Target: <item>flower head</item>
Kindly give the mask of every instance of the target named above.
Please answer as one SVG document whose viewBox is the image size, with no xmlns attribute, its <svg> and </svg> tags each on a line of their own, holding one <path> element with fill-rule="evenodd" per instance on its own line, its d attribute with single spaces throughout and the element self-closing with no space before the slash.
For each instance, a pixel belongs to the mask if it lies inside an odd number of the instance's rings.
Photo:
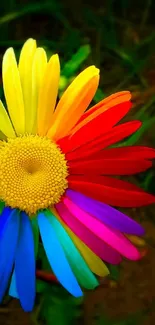
<svg viewBox="0 0 155 325">
<path fill-rule="evenodd" d="M 81 287 L 92 289 L 99 285 L 95 275 L 106 276 L 109 272 L 103 261 L 114 264 L 120 263 L 123 256 L 131 260 L 138 260 L 141 255 L 130 239 L 144 233 L 143 228 L 133 220 L 112 207 L 135 207 L 155 203 L 155 198 L 134 185 L 113 176 L 134 174 L 148 169 L 152 164 L 151 159 L 155 157 L 155 150 L 141 146 L 116 148 L 111 146 L 134 133 L 141 125 L 141 121 L 134 121 L 116 125 L 127 114 L 131 107 L 131 94 L 127 91 L 117 93 L 110 96 L 86 111 L 96 92 L 99 81 L 99 70 L 94 66 L 89 67 L 78 75 L 64 93 L 57 104 L 60 68 L 58 55 L 53 55 L 48 62 L 44 49 L 37 48 L 35 40 L 29 39 L 24 45 L 21 52 L 18 65 L 12 48 L 7 50 L 4 55 L 2 69 L 3 82 L 7 111 L 0 101 L 0 130 L 2 136 L 0 142 L 0 196 L 2 211 L 0 218 L 0 300 L 4 296 L 11 277 L 10 295 L 18 297 L 24 310 L 29 311 L 33 308 L 35 296 L 36 260 L 39 230 L 41 238 L 50 266 L 58 281 L 74 296 L 82 295 Z"/>
</svg>

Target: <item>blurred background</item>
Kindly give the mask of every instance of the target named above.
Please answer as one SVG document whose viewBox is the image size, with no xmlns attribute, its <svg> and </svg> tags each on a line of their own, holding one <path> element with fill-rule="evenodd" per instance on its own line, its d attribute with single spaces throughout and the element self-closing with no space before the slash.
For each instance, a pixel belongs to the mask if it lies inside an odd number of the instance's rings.
<svg viewBox="0 0 155 325">
<path fill-rule="evenodd" d="M 85 1 L 79 0 L 70 1 L 50 0 L 5 0 L 0 2 L 0 62 L 5 51 L 8 47 L 13 46 L 18 58 L 21 47 L 26 39 L 30 37 L 37 39 L 39 45 L 45 48 L 49 56 L 53 53 L 59 52 L 62 69 L 59 96 L 61 94 L 77 73 L 87 66 L 93 64 L 100 68 L 101 72 L 100 86 L 94 100 L 95 103 L 115 91 L 128 90 L 132 91 L 133 108 L 127 119 L 139 119 L 144 122 L 142 128 L 124 142 L 129 145 L 140 143 L 155 147 L 155 22 L 154 18 L 155 8 L 155 0 L 110 0 L 104 1 L 94 0 Z M 0 308 L 0 325 L 69 325 L 73 324 L 90 325 L 155 325 L 155 207 L 151 206 L 147 208 L 124 210 L 127 214 L 142 223 L 146 230 L 145 242 L 141 241 L 134 243 L 140 247 L 143 259 L 136 263 L 124 261 L 119 267 L 110 266 L 111 275 L 107 279 L 101 280 L 101 286 L 93 292 L 86 292 L 84 300 L 78 300 L 71 297 L 57 284 L 48 284 L 41 281 L 37 284 L 38 296 L 36 302 L 36 308 L 33 315 L 25 314 L 17 301 L 6 297 Z M 155 172 L 153 168 L 148 171 L 129 180 L 138 184 L 147 191 L 155 194 Z M 3 97 L 2 83 L 0 78 L 0 96 Z"/>
</svg>

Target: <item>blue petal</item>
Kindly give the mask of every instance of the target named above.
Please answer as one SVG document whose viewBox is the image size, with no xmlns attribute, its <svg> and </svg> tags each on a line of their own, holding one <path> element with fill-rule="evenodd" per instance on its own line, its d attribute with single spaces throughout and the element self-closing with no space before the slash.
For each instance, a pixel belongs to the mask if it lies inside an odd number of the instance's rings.
<svg viewBox="0 0 155 325">
<path fill-rule="evenodd" d="M 35 297 L 35 262 L 34 243 L 33 234 L 32 230 L 31 223 L 27 215 L 23 212 L 21 214 L 21 223 L 20 232 L 15 259 L 15 272 L 17 289 L 19 296 L 20 302 L 23 309 L 27 312 L 28 312 L 32 311 L 34 305 Z"/>
<path fill-rule="evenodd" d="M 11 212 L 12 212 L 12 209 L 8 207 L 5 207 L 1 215 L 0 216 L 0 238 L 3 232 L 4 228 L 4 227 L 9 217 Z"/>
<path fill-rule="evenodd" d="M 15 255 L 19 233 L 19 227 L 20 219 L 19 214 L 17 210 L 12 210 L 12 211 L 4 226 L 3 232 L 0 239 L 0 301 L 3 301 L 2 300 L 7 288 L 9 279 L 12 271 Z"/>
<path fill-rule="evenodd" d="M 39 213 L 38 216 L 38 222 L 41 236 L 45 251 L 51 267 L 56 276 L 59 281 L 70 293 L 76 297 L 79 297 L 83 295 L 83 294 L 79 285 L 72 271 L 64 253 L 64 252 L 52 226 L 44 214 L 45 213 Z"/>
<path fill-rule="evenodd" d="M 9 290 L 9 295 L 15 298 L 19 299 L 19 298 L 16 285 L 15 270 L 12 275 L 11 282 Z"/>
</svg>

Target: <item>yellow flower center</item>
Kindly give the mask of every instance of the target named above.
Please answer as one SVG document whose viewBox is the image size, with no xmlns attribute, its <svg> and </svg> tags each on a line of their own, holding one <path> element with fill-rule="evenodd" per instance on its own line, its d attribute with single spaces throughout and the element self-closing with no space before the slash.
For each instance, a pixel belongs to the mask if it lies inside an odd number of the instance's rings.
<svg viewBox="0 0 155 325">
<path fill-rule="evenodd" d="M 8 139 L 8 142 L 2 142 L 0 149 L 0 197 L 5 203 L 7 205 L 13 208 L 18 208 L 26 212 L 31 215 L 37 212 L 37 210 L 43 209 L 59 202 L 68 185 L 67 179 L 68 173 L 67 162 L 64 155 L 54 142 L 45 137 L 34 136 L 32 135 L 28 135 L 15 138 L 16 139 Z"/>
</svg>

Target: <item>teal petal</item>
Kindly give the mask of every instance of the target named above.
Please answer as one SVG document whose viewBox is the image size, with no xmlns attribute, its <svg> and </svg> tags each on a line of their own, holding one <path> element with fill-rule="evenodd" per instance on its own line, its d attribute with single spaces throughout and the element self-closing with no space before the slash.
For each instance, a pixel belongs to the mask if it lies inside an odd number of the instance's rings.
<svg viewBox="0 0 155 325">
<path fill-rule="evenodd" d="M 66 231 L 61 224 L 56 218 L 50 211 L 47 211 L 46 214 L 50 222 L 53 227 L 58 239 L 64 250 L 65 254 L 72 269 L 80 285 L 87 289 L 93 289 L 98 286 L 98 282 L 96 278 L 91 271 L 83 258 L 74 244 Z"/>
</svg>

